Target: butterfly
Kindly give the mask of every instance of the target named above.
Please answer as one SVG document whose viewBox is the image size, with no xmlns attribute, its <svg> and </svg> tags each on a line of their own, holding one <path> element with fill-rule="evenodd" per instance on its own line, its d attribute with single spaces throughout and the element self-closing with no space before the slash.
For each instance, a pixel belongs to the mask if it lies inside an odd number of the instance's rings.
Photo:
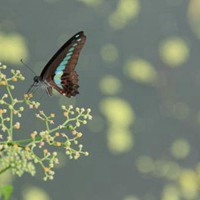
<svg viewBox="0 0 200 200">
<path fill-rule="evenodd" d="M 79 81 L 77 72 L 75 71 L 75 67 L 77 63 L 80 52 L 86 40 L 86 36 L 85 36 L 83 31 L 77 33 L 62 46 L 49 61 L 44 68 L 41 73 L 40 76 L 35 76 L 33 80 L 34 80 L 34 82 L 29 89 L 27 93 L 30 93 L 31 89 L 40 87 L 44 88 L 48 95 L 52 97 L 52 89 L 56 89 L 59 93 L 68 97 L 74 96 L 78 94 L 79 94 L 78 87 L 79 89 L 78 81 Z"/>
</svg>

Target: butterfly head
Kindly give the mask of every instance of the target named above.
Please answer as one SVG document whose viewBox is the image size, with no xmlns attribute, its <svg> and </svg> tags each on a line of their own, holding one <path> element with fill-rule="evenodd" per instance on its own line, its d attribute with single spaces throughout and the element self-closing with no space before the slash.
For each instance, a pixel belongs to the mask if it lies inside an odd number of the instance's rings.
<svg viewBox="0 0 200 200">
<path fill-rule="evenodd" d="M 34 82 L 34 84 L 33 82 L 34 86 L 39 86 L 39 85 L 41 82 L 41 77 L 40 76 L 36 76 L 33 78 Z"/>
<path fill-rule="evenodd" d="M 31 86 L 27 92 L 28 93 L 26 94 L 31 93 L 33 92 L 33 88 L 37 88 L 41 86 L 41 84 L 42 86 L 44 82 L 43 81 L 41 77 L 39 76 L 35 76 L 33 79 L 34 82 Z"/>
</svg>

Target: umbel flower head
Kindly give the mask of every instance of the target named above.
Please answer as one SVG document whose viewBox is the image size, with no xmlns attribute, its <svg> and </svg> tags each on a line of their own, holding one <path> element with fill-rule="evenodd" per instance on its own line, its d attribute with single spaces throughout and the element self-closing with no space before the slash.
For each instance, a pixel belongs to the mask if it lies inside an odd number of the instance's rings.
<svg viewBox="0 0 200 200">
<path fill-rule="evenodd" d="M 57 164 L 59 164 L 58 151 L 63 151 L 71 159 L 77 159 L 83 155 L 88 156 L 88 152 L 83 150 L 83 145 L 79 143 L 82 136 L 84 135 L 77 129 L 82 125 L 87 124 L 88 120 L 92 120 L 91 109 L 77 108 L 73 108 L 73 106 L 62 106 L 61 109 L 63 112 L 63 121 L 57 125 L 55 124 L 56 117 L 55 113 L 51 112 L 48 114 L 41 110 L 37 110 L 40 108 L 40 103 L 36 101 L 32 100 L 32 94 L 26 94 L 20 99 L 15 98 L 15 82 L 22 81 L 25 79 L 19 70 L 10 70 L 10 76 L 8 77 L 4 72 L 8 68 L 0 63 L 0 91 L 5 91 L 5 93 L 0 95 L 0 175 L 7 170 L 11 170 L 13 174 L 20 176 L 27 172 L 34 176 L 39 166 L 43 169 L 44 175 L 43 180 L 52 180 L 55 174 L 54 169 Z M 45 126 L 45 130 L 30 130 L 29 134 L 22 134 L 28 137 L 21 140 L 15 140 L 15 134 L 20 134 L 21 125 L 25 122 L 20 121 L 25 109 L 35 109 L 35 119 L 41 121 Z"/>
</svg>

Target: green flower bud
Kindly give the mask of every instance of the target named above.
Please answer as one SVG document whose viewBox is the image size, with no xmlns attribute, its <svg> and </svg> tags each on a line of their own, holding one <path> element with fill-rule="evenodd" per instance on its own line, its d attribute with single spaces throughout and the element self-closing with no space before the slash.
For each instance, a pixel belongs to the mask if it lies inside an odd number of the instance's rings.
<svg viewBox="0 0 200 200">
<path fill-rule="evenodd" d="M 71 131 L 74 130 L 73 126 L 72 125 L 68 125 L 67 128 L 67 129 Z"/>
<path fill-rule="evenodd" d="M 20 107 L 19 109 L 20 111 L 24 111 L 24 107 Z"/>
<path fill-rule="evenodd" d="M 85 156 L 89 156 L 89 152 L 85 152 Z"/>
<path fill-rule="evenodd" d="M 10 85 L 10 89 L 13 90 L 15 89 L 15 86 L 14 85 Z"/>
</svg>

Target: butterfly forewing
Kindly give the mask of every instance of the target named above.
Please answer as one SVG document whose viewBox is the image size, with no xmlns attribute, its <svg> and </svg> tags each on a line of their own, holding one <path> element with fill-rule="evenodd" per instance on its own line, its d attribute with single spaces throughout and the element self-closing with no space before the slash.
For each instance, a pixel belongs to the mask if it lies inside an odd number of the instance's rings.
<svg viewBox="0 0 200 200">
<path fill-rule="evenodd" d="M 40 76 L 44 82 L 55 89 L 62 94 L 67 96 L 69 97 L 74 96 L 79 93 L 78 90 L 79 85 L 78 84 L 78 75 L 76 71 L 75 72 L 75 67 L 77 63 L 80 52 L 85 42 L 86 38 L 86 37 L 82 31 L 73 36 L 73 37 L 64 44 L 50 60 L 45 67 L 42 72 Z"/>
</svg>

